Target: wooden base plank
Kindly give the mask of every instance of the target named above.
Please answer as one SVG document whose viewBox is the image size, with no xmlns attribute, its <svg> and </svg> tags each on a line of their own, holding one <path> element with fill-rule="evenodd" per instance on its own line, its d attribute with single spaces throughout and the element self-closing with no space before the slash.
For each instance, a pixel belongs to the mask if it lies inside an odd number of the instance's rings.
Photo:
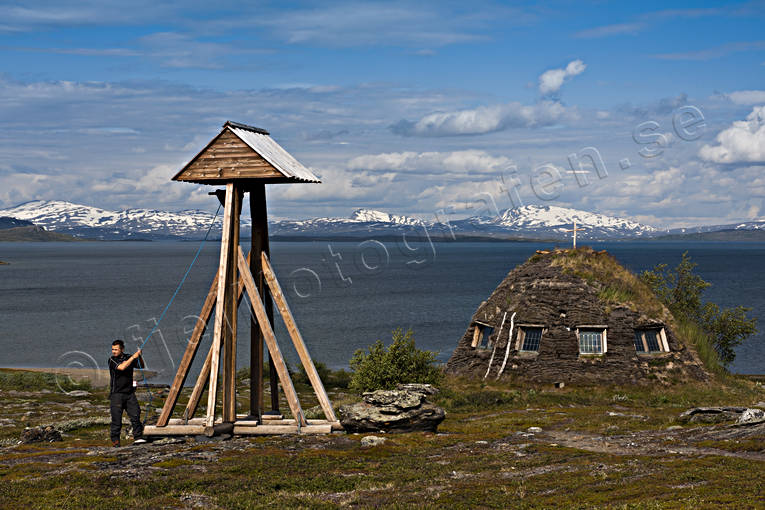
<svg viewBox="0 0 765 510">
<path fill-rule="evenodd" d="M 168 425 L 163 427 L 159 427 L 148 425 L 144 427 L 143 434 L 147 436 L 157 436 L 180 435 L 200 435 L 205 433 L 205 425 Z"/>
<path fill-rule="evenodd" d="M 308 425 L 301 427 L 300 432 L 302 434 L 330 434 L 332 431 L 332 424 L 327 424 L 325 425 Z"/>
<path fill-rule="evenodd" d="M 192 418 L 187 421 L 183 419 L 176 419 L 172 418 L 168 420 L 168 425 L 204 425 L 206 420 L 203 418 Z M 157 425 L 157 427 L 162 427 L 161 425 Z"/>
<path fill-rule="evenodd" d="M 268 425 L 246 426 L 239 426 L 235 424 L 234 427 L 234 435 L 268 435 L 291 434 L 298 434 L 298 429 L 297 425 Z"/>
<path fill-rule="evenodd" d="M 329 434 L 335 431 L 343 430 L 339 422 L 328 422 L 324 420 L 315 420 L 299 429 L 293 420 L 284 420 L 292 423 L 278 424 L 260 424 L 256 422 L 244 420 L 233 423 L 218 423 L 213 427 L 206 427 L 204 423 L 205 419 L 198 419 L 199 424 L 181 424 L 171 423 L 162 427 L 147 425 L 144 429 L 144 436 L 174 436 L 203 435 L 229 433 L 236 435 L 276 435 L 299 434 Z"/>
</svg>

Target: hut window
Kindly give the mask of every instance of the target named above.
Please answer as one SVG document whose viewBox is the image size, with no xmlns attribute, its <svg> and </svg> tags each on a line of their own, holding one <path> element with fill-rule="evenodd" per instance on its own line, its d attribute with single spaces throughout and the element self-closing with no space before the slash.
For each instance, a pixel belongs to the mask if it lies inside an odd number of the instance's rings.
<svg viewBox="0 0 765 510">
<path fill-rule="evenodd" d="M 580 354 L 602 354 L 606 352 L 606 333 L 605 328 L 581 328 L 577 329 L 579 341 L 579 350 Z"/>
<path fill-rule="evenodd" d="M 634 337 L 636 352 L 643 353 L 667 352 L 665 336 L 663 328 L 658 329 L 653 328 L 651 329 L 635 329 L 635 339 Z"/>
<path fill-rule="evenodd" d="M 479 348 L 484 349 L 490 346 L 484 343 L 484 339 L 488 340 L 493 332 L 494 328 L 489 326 L 484 325 L 479 323 L 475 323 L 474 327 L 475 326 L 472 344 L 472 348 Z"/>
<path fill-rule="evenodd" d="M 542 327 L 521 327 L 522 342 L 520 351 L 528 351 L 535 352 L 539 351 L 542 333 Z"/>
</svg>

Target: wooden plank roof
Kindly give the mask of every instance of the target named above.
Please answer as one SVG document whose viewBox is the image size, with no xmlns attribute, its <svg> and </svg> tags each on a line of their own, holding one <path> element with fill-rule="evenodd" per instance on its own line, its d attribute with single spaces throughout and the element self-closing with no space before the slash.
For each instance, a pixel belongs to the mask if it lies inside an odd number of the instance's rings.
<svg viewBox="0 0 765 510">
<path fill-rule="evenodd" d="M 227 121 L 218 135 L 171 179 L 171 180 L 215 185 L 235 180 L 240 181 L 258 181 L 270 183 L 294 183 L 298 182 L 317 183 L 321 182 L 312 172 L 300 163 L 274 140 L 266 130 L 248 125 Z"/>
</svg>

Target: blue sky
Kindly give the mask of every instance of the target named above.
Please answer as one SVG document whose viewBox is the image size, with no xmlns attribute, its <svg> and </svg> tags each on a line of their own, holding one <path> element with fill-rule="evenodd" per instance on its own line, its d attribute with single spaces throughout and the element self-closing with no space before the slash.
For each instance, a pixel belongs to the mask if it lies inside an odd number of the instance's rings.
<svg viewBox="0 0 765 510">
<path fill-rule="evenodd" d="M 275 217 L 346 216 L 358 206 L 430 218 L 437 214 L 461 217 L 524 204 L 555 205 L 629 217 L 658 227 L 730 222 L 764 218 L 765 176 L 765 3 L 601 2 L 506 3 L 484 2 L 274 3 L 210 2 L 132 2 L 98 1 L 0 3 L 0 206 L 7 207 L 32 199 L 60 199 L 108 208 L 208 209 L 215 207 L 203 187 L 168 181 L 229 119 L 265 127 L 287 149 L 324 179 L 322 185 L 277 185 L 270 187 L 270 212 Z"/>
</svg>

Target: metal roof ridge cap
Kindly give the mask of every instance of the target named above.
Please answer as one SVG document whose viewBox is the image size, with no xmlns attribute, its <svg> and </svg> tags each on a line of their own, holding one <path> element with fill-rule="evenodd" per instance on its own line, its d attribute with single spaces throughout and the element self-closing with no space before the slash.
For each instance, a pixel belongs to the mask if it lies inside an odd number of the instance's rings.
<svg viewBox="0 0 765 510">
<path fill-rule="evenodd" d="M 223 128 L 232 127 L 242 129 L 270 136 L 270 134 L 267 130 L 253 126 L 228 120 L 224 123 Z"/>
</svg>

